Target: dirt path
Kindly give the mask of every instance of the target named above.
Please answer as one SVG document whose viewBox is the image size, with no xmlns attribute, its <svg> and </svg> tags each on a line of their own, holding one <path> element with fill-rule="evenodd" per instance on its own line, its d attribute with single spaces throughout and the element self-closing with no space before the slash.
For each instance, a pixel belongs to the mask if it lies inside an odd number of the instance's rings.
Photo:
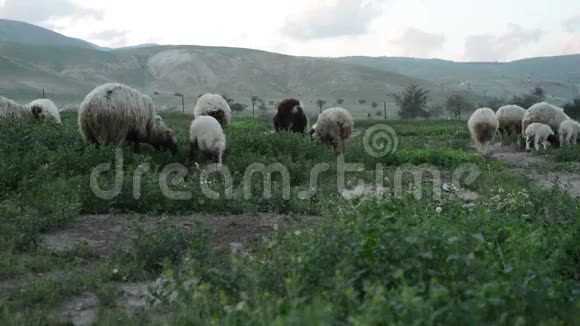
<svg viewBox="0 0 580 326">
<path fill-rule="evenodd" d="M 507 163 L 512 166 L 511 170 L 515 173 L 524 174 L 539 185 L 546 188 L 551 188 L 557 183 L 564 190 L 574 197 L 580 197 L 580 175 L 572 173 L 563 172 L 539 171 L 535 166 L 542 164 L 549 164 L 549 161 L 542 157 L 530 153 L 518 151 L 512 147 L 508 146 L 502 147 L 494 146 L 492 157 L 496 159 Z"/>
<path fill-rule="evenodd" d="M 96 253 L 102 258 L 109 258 L 116 249 L 122 249 L 129 245 L 136 232 L 134 222 L 148 229 L 153 229 L 160 225 L 163 219 L 168 220 L 171 224 L 180 226 L 187 231 L 191 231 L 195 226 L 195 220 L 199 221 L 200 225 L 207 233 L 210 246 L 218 251 L 229 250 L 233 247 L 237 248 L 250 246 L 265 236 L 278 230 L 282 231 L 303 226 L 313 225 L 320 222 L 320 217 L 314 216 L 306 216 L 294 217 L 283 215 L 259 213 L 235 215 L 172 216 L 170 217 L 150 216 L 132 217 L 128 215 L 92 215 L 80 216 L 72 223 L 61 229 L 42 235 L 43 246 L 48 249 L 59 252 L 71 250 L 80 245 L 85 245 Z"/>
<path fill-rule="evenodd" d="M 86 246 L 103 260 L 109 259 L 117 249 L 127 248 L 136 234 L 135 223 L 147 229 L 155 229 L 165 220 L 188 231 L 193 231 L 198 223 L 206 232 L 210 246 L 218 252 L 224 254 L 252 248 L 262 238 L 277 231 L 289 231 L 319 225 L 323 219 L 317 216 L 294 216 L 258 213 L 237 215 L 198 215 L 162 217 L 157 216 L 105 215 L 91 215 L 81 216 L 64 228 L 42 235 L 42 245 L 49 250 L 60 252 L 70 251 L 81 245 Z M 65 299 L 58 306 L 56 310 L 63 323 L 71 323 L 75 325 L 92 325 L 97 318 L 101 304 L 100 300 L 94 293 L 86 292 Z M 114 285 L 118 292 L 115 302 L 116 307 L 125 308 L 129 312 L 145 309 L 154 298 L 150 293 L 150 289 L 161 287 L 158 281 L 138 283 L 119 283 Z M 54 277 L 67 277 L 61 270 L 45 274 L 29 275 L 7 280 L 0 280 L 0 296 L 9 289 L 14 288 L 32 280 Z M 196 232 L 191 232 L 192 238 Z"/>
</svg>

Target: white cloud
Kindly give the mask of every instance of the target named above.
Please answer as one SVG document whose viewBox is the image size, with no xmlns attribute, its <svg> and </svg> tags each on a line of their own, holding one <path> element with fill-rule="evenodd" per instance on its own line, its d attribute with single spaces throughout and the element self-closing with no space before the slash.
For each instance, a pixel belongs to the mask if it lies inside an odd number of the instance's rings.
<svg viewBox="0 0 580 326">
<path fill-rule="evenodd" d="M 567 31 L 571 33 L 580 32 L 580 14 L 576 16 L 565 20 L 563 25 Z"/>
<path fill-rule="evenodd" d="M 109 30 L 104 30 L 99 32 L 95 32 L 90 35 L 88 39 L 94 40 L 99 44 L 105 45 L 113 47 L 119 47 L 128 45 L 128 41 L 127 32 L 125 31 L 116 30 L 112 29 L 107 29 Z"/>
<path fill-rule="evenodd" d="M 433 51 L 441 48 L 445 42 L 446 37 L 442 34 L 429 33 L 416 28 L 408 28 L 405 32 L 399 39 L 394 41 L 393 44 L 399 47 L 401 56 L 428 57 Z"/>
<path fill-rule="evenodd" d="M 465 58 L 470 61 L 499 61 L 511 59 L 514 54 L 530 45 L 539 41 L 543 33 L 540 29 L 527 30 L 516 24 L 509 24 L 507 33 L 500 35 L 485 34 L 468 36 L 465 42 Z"/>
<path fill-rule="evenodd" d="M 282 32 L 288 36 L 297 40 L 309 40 L 330 38 L 342 36 L 352 36 L 361 35 L 366 33 L 369 25 L 373 20 L 381 15 L 381 9 L 376 2 L 371 2 L 360 0 L 322 0 L 311 3 L 306 9 L 292 14 L 287 17 Z"/>
<path fill-rule="evenodd" d="M 102 18 L 103 14 L 102 10 L 89 9 L 79 6 L 71 0 L 5 0 L 0 10 L 0 17 L 8 19 L 18 20 L 36 24 L 44 24 L 51 20 L 65 17 L 71 19 L 76 19 L 86 17 Z"/>
</svg>

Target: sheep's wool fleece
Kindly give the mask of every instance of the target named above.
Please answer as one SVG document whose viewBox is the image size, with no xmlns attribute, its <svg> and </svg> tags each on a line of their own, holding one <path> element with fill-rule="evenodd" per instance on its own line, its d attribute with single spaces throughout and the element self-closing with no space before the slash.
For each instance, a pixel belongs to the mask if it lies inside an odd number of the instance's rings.
<svg viewBox="0 0 580 326">
<path fill-rule="evenodd" d="M 348 111 L 339 107 L 334 108 L 330 108 L 322 112 L 313 128 L 314 128 L 316 135 L 322 139 L 328 137 L 334 139 L 346 139 L 350 137 L 354 124 L 352 117 Z"/>
<path fill-rule="evenodd" d="M 212 94 L 208 93 L 201 96 L 198 100 L 196 105 L 194 109 L 194 117 L 197 118 L 201 116 L 206 116 L 211 114 L 212 112 L 221 111 L 224 113 L 226 119 L 226 123 L 229 123 L 231 116 L 231 110 L 229 105 L 221 95 L 217 94 Z"/>
<path fill-rule="evenodd" d="M 31 109 L 36 106 L 41 108 L 43 114 L 46 114 L 50 116 L 57 124 L 61 124 L 61 119 L 59 111 L 57 107 L 51 100 L 45 99 L 38 99 L 34 101 L 33 101 L 27 105 L 28 109 Z"/>
<path fill-rule="evenodd" d="M 222 128 L 218 121 L 212 117 L 208 116 L 201 116 L 192 121 L 190 128 L 190 143 L 197 143 L 198 148 L 202 151 L 205 152 L 218 154 L 224 152 L 226 145 L 226 139 Z"/>
<path fill-rule="evenodd" d="M 31 115 L 30 111 L 20 104 L 13 101 L 7 98 L 0 96 L 0 118 L 8 117 L 9 116 L 13 116 L 17 118 L 21 118 L 25 115 Z"/>
<path fill-rule="evenodd" d="M 140 138 L 146 138 L 152 128 L 163 121 L 156 121 L 160 119 L 156 114 L 150 97 L 142 94 L 136 90 L 127 86 L 113 83 L 114 84 L 106 84 L 98 87 L 88 94 L 81 105 L 79 112 L 79 125 L 84 134 L 89 130 L 97 139 L 97 141 L 110 144 L 120 144 L 124 142 L 127 135 L 130 131 L 137 133 Z"/>
</svg>

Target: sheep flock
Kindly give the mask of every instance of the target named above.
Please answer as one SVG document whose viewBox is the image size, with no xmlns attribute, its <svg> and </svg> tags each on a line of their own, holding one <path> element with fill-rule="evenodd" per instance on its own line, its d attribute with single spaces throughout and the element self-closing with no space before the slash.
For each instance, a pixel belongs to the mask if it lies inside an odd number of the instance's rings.
<svg viewBox="0 0 580 326">
<path fill-rule="evenodd" d="M 151 97 L 123 84 L 108 83 L 97 87 L 86 96 L 78 111 L 78 125 L 82 141 L 88 145 L 117 145 L 132 144 L 137 152 L 140 144 L 147 144 L 160 151 L 166 150 L 176 155 L 177 143 L 174 131 L 166 125 L 162 117 L 157 114 Z M 528 151 L 533 148 L 537 151 L 551 147 L 576 145 L 580 138 L 580 123 L 570 118 L 563 109 L 545 102 L 540 102 L 527 109 L 511 104 L 500 107 L 496 112 L 489 108 L 478 108 L 467 121 L 468 130 L 478 152 L 487 156 L 499 135 L 502 147 L 506 143 L 513 144 L 514 136 L 519 147 Z M 348 110 L 340 107 L 329 108 L 320 113 L 316 122 L 309 129 L 309 121 L 302 102 L 295 98 L 288 98 L 280 101 L 275 107 L 272 122 L 273 133 L 284 133 L 309 134 L 312 140 L 339 153 L 346 152 L 346 144 L 354 131 L 354 120 Z M 226 150 L 226 129 L 232 120 L 232 111 L 226 99 L 218 94 L 207 93 L 199 97 L 193 111 L 193 117 L 189 129 L 187 161 L 191 161 L 196 151 L 201 153 L 203 162 L 215 162 L 221 164 Z M 9 118 L 36 121 L 49 121 L 57 125 L 62 125 L 58 107 L 49 99 L 38 99 L 24 105 L 0 96 L 0 120 Z"/>
<path fill-rule="evenodd" d="M 516 105 L 507 105 L 499 108 L 495 114 L 491 109 L 485 108 L 478 109 L 473 113 L 468 121 L 468 128 L 478 151 L 486 156 L 490 148 L 499 132 L 503 146 L 505 136 L 512 142 L 512 135 L 517 135 L 519 145 L 523 145 L 525 140 L 525 148 L 527 152 L 533 148 L 537 151 L 560 146 L 571 146 L 576 144 L 580 136 L 580 123 L 570 118 L 563 109 L 545 102 L 541 102 L 533 105 L 527 110 Z"/>
<path fill-rule="evenodd" d="M 157 114 L 151 97 L 129 86 L 117 83 L 107 83 L 92 90 L 80 104 L 77 121 L 81 138 L 84 144 L 97 146 L 106 145 L 132 145 L 137 153 L 141 144 L 147 144 L 159 151 L 170 151 L 174 156 L 177 152 L 177 142 L 173 130 L 166 125 L 162 117 Z M 187 161 L 191 161 L 197 152 L 201 153 L 203 163 L 215 162 L 221 165 L 226 147 L 226 135 L 224 131 L 230 123 L 232 114 L 229 104 L 221 95 L 208 93 L 199 97 L 193 111 L 193 117 L 189 129 Z M 311 138 L 339 153 L 345 152 L 346 143 L 352 134 L 354 123 L 352 117 L 348 111 L 342 108 L 332 108 L 326 110 L 320 115 L 317 123 L 310 131 Z M 52 101 L 47 99 L 38 99 L 24 105 L 4 97 L 0 97 L 0 119 L 35 120 L 51 121 L 57 125 L 61 125 L 60 111 Z M 272 120 L 273 132 L 287 132 L 308 135 L 308 121 L 302 102 L 298 99 L 288 98 L 279 102 Z"/>
</svg>

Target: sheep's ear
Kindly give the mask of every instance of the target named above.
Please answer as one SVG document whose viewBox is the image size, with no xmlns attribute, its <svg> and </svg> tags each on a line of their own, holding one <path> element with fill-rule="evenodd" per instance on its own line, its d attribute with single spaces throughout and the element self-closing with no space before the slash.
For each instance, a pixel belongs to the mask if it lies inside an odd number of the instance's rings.
<svg viewBox="0 0 580 326">
<path fill-rule="evenodd" d="M 39 118 L 42 111 L 42 109 L 38 106 L 33 106 L 31 109 L 31 111 L 34 117 L 37 119 Z"/>
</svg>

